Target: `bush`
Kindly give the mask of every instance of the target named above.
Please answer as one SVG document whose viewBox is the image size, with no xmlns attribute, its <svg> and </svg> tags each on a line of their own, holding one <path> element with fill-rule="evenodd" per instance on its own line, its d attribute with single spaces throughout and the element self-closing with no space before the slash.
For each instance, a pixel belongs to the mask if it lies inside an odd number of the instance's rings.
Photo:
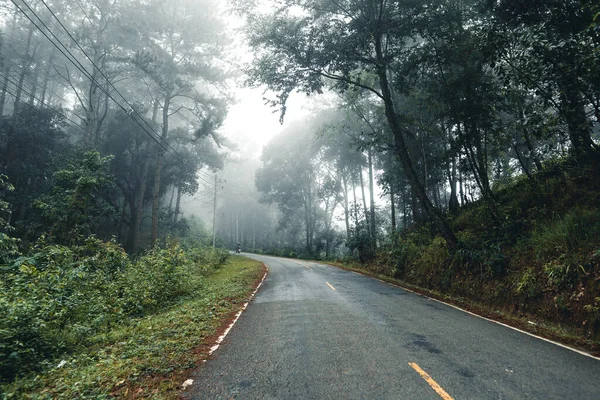
<svg viewBox="0 0 600 400">
<path fill-rule="evenodd" d="M 411 282 L 420 285 L 431 287 L 444 287 L 450 284 L 450 279 L 447 266 L 449 259 L 449 252 L 445 241 L 440 237 L 436 237 L 430 244 L 420 249 L 419 255 L 410 261 L 410 266 L 407 272 L 407 276 Z M 412 252 L 418 251 L 416 245 Z"/>
<path fill-rule="evenodd" d="M 528 268 L 523 272 L 516 285 L 515 290 L 516 294 L 520 295 L 525 299 L 533 299 L 539 295 L 538 282 L 538 278 L 536 273 L 532 268 Z"/>
<path fill-rule="evenodd" d="M 148 253 L 135 262 L 131 262 L 122 248 L 114 242 L 106 243 L 94 238 L 88 238 L 82 245 L 71 247 L 56 245 L 41 245 L 38 252 L 28 257 L 20 257 L 7 268 L 0 270 L 2 294 L 0 298 L 0 376 L 4 379 L 11 379 L 22 372 L 39 369 L 45 360 L 51 359 L 64 351 L 88 344 L 93 335 L 106 332 L 114 325 L 122 323 L 130 317 L 146 314 L 169 305 L 185 294 L 197 290 L 202 271 L 209 271 L 219 267 L 226 260 L 228 253 L 221 249 L 198 249 L 189 257 L 178 245 L 172 244 L 163 249 L 156 249 Z"/>
<path fill-rule="evenodd" d="M 185 284 L 189 274 L 189 259 L 180 247 L 176 245 L 172 245 L 164 249 L 156 249 L 151 251 L 130 267 L 123 276 L 121 288 L 123 292 L 120 305 L 126 315 L 141 315 L 148 312 L 168 305 L 175 299 L 188 291 Z"/>
<path fill-rule="evenodd" d="M 196 264 L 196 267 L 208 271 L 211 269 L 217 269 L 226 262 L 229 256 L 229 252 L 226 250 L 221 248 L 203 247 L 198 247 L 188 251 L 188 254 L 192 262 Z"/>
<path fill-rule="evenodd" d="M 536 255 L 540 259 L 544 259 L 550 257 L 557 257 L 561 255 L 570 253 L 576 250 L 588 240 L 596 238 L 600 235 L 600 212 L 597 210 L 591 210 L 579 208 L 575 208 L 563 216 L 557 216 L 551 221 L 538 224 L 531 237 L 530 242 Z"/>
</svg>

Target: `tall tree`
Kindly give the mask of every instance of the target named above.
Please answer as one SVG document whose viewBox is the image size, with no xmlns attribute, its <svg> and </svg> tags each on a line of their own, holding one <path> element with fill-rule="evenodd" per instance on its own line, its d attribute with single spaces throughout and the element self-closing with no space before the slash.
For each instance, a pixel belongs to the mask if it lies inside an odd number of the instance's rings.
<svg viewBox="0 0 600 400">
<path fill-rule="evenodd" d="M 223 70 L 217 66 L 216 61 L 220 55 L 223 37 L 223 24 L 218 18 L 218 6 L 211 0 L 199 2 L 188 0 L 173 0 L 169 2 L 153 1 L 140 3 L 143 24 L 140 29 L 145 35 L 145 49 L 137 53 L 135 63 L 152 79 L 157 101 L 161 102 L 162 125 L 160 137 L 163 144 L 168 142 L 170 117 L 175 113 L 187 111 L 195 121 L 196 131 L 200 136 L 213 135 L 216 128 L 221 124 L 226 112 L 226 104 L 222 97 L 220 84 L 223 78 Z M 165 145 L 156 148 L 154 171 L 152 218 L 152 246 L 156 243 L 158 236 L 159 207 L 161 184 L 161 176 L 164 165 Z"/>
<path fill-rule="evenodd" d="M 412 21 L 427 10 L 426 4 L 409 2 L 400 4 L 384 0 L 374 1 L 357 1 L 325 2 L 313 0 L 299 0 L 278 5 L 276 10 L 268 15 L 262 14 L 256 9 L 245 9 L 250 25 L 248 36 L 257 57 L 255 67 L 250 69 L 251 81 L 257 84 L 267 84 L 269 88 L 278 94 L 274 103 L 281 106 L 283 116 L 286 101 L 291 91 L 300 90 L 308 93 L 321 92 L 326 86 L 342 92 L 352 87 L 368 90 L 382 102 L 389 128 L 393 135 L 395 149 L 415 193 L 425 210 L 452 250 L 456 249 L 458 241 L 451 228 L 440 211 L 436 208 L 427 194 L 410 156 L 406 139 L 407 131 L 395 95 L 397 88 L 402 88 L 402 77 L 396 74 L 408 48 L 413 44 L 414 31 Z M 375 85 L 363 80 L 365 72 L 376 76 Z"/>
</svg>

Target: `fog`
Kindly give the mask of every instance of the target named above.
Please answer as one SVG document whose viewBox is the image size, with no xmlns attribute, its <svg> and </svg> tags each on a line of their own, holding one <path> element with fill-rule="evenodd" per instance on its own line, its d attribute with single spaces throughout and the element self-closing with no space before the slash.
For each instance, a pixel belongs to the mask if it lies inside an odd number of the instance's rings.
<svg viewBox="0 0 600 400">
<path fill-rule="evenodd" d="M 526 37 L 503 42 L 505 49 L 491 51 L 495 24 L 513 32 L 536 32 L 534 24 L 511 25 L 511 19 L 493 7 L 429 7 L 418 2 L 395 7 L 381 3 L 381 20 L 362 26 L 358 22 L 374 18 L 357 2 L 329 3 L 193 0 L 50 1 L 3 1 L 0 10 L 0 144 L 4 223 L 25 243 L 34 242 L 40 235 L 63 236 L 61 229 L 118 241 L 132 254 L 164 243 L 168 238 L 191 235 L 190 220 L 202 228 L 202 237 L 215 236 L 215 244 L 231 249 L 237 243 L 252 251 L 329 258 L 348 256 L 370 257 L 398 233 L 428 223 L 452 249 L 459 242 L 447 217 L 470 203 L 485 200 L 492 220 L 501 220 L 492 191 L 512 180 L 541 170 L 543 162 L 571 154 L 582 157 L 598 145 L 597 68 L 591 68 L 577 78 L 581 84 L 572 87 L 570 77 L 547 68 L 557 56 L 567 63 L 594 65 L 592 28 L 576 27 L 571 34 L 591 39 L 545 49 L 533 48 Z M 60 177 L 80 176 L 63 185 L 76 185 L 85 178 L 93 197 L 72 221 L 69 211 L 57 209 Z M 435 31 L 427 22 L 429 17 L 451 22 L 447 31 Z M 541 71 L 534 84 L 526 71 Z"/>
</svg>

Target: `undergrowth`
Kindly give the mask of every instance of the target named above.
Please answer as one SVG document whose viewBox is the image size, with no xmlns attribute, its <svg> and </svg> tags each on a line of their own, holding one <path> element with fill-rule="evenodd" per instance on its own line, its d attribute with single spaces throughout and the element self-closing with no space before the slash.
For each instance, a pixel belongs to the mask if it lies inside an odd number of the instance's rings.
<svg viewBox="0 0 600 400">
<path fill-rule="evenodd" d="M 568 160 L 559 163 L 552 163 L 531 179 L 520 178 L 495 191 L 495 213 L 501 216 L 501 224 L 494 223 L 487 204 L 482 201 L 466 205 L 450 221 L 460 242 L 459 248 L 454 254 L 450 254 L 444 241 L 427 225 L 416 226 L 399 235 L 388 245 L 379 249 L 377 259 L 365 266 L 370 271 L 427 289 L 488 305 L 492 310 L 502 310 L 508 315 L 523 315 L 545 321 L 564 324 L 584 338 L 600 339 L 600 214 L 600 171 L 595 164 L 582 167 Z"/>
<path fill-rule="evenodd" d="M 197 249 L 186 252 L 173 242 L 165 248 L 153 250 L 133 262 L 119 245 L 90 237 L 83 244 L 71 247 L 39 244 L 32 254 L 20 257 L 0 270 L 0 381 L 10 381 L 19 375 L 47 368 L 49 361 L 63 354 L 67 354 L 89 345 L 95 336 L 107 333 L 130 318 L 151 314 L 167 307 L 183 296 L 198 291 L 202 279 L 225 262 L 228 253 L 222 250 Z"/>
<path fill-rule="evenodd" d="M 207 337 L 213 335 L 224 319 L 239 308 L 253 289 L 253 285 L 262 273 L 261 263 L 239 257 L 232 257 L 218 268 L 188 264 L 185 293 L 156 310 L 143 316 L 125 318 L 109 328 L 88 333 L 84 343 L 56 357 L 49 357 L 41 370 L 34 373 L 24 374 L 17 379 L 0 386 L 1 399 L 21 399 L 126 398 L 130 397 L 141 398 L 170 399 L 176 398 L 190 368 L 198 366 L 202 356 L 201 348 Z"/>
</svg>

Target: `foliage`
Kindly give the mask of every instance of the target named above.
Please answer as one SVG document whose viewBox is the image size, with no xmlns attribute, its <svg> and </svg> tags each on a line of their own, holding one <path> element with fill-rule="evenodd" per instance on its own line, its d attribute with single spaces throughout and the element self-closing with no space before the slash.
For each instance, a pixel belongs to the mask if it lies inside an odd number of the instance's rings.
<svg viewBox="0 0 600 400">
<path fill-rule="evenodd" d="M 7 177 L 4 175 L 0 175 L 0 251 L 0 267 L 17 257 L 19 253 L 18 248 L 18 240 L 6 234 L 12 229 L 5 219 L 5 215 L 9 214 L 10 204 L 3 200 L 6 193 L 14 191 L 14 187 L 9 183 L 7 181 Z"/>
<path fill-rule="evenodd" d="M 537 257 L 543 259 L 569 254 L 580 251 L 580 247 L 590 239 L 600 237 L 600 212 L 596 209 L 586 209 L 577 207 L 562 215 L 555 214 L 550 221 L 541 221 L 532 233 L 530 241 Z"/>
<path fill-rule="evenodd" d="M 207 344 L 206 339 L 214 335 L 217 329 L 232 312 L 238 311 L 253 289 L 253 285 L 262 273 L 261 263 L 233 256 L 223 267 L 208 275 L 190 274 L 189 283 L 195 286 L 194 292 L 180 298 L 168 308 L 163 307 L 155 313 L 138 318 L 126 319 L 104 332 L 97 334 L 92 333 L 86 339 L 85 346 L 80 346 L 59 358 L 51 360 L 43 371 L 26 375 L 11 383 L 0 383 L 0 390 L 6 398 L 40 398 L 42 392 L 47 397 L 59 399 L 86 398 L 124 398 L 134 393 L 139 397 L 161 399 L 174 399 L 180 393 L 181 383 L 189 369 L 199 365 L 204 354 L 200 349 Z"/>
<path fill-rule="evenodd" d="M 140 316 L 165 308 L 184 295 L 199 290 L 197 277 L 204 275 L 226 262 L 225 251 L 197 250 L 188 256 L 178 245 L 172 244 L 166 248 L 153 250 L 133 263 L 120 246 L 112 242 L 105 242 L 89 237 L 82 244 L 71 247 L 41 244 L 32 255 L 19 257 L 10 267 L 0 271 L 2 278 L 2 288 L 0 322 L 0 373 L 6 379 L 12 379 L 15 375 L 31 370 L 39 369 L 45 361 L 65 352 L 88 344 L 91 337 L 111 330 L 113 326 L 121 324 L 129 317 Z"/>
<path fill-rule="evenodd" d="M 64 131 L 64 119 L 60 111 L 27 105 L 20 108 L 12 118 L 5 116 L 0 118 L 0 158 L 2 162 L 0 173 L 6 176 L 9 182 L 14 186 L 14 190 L 3 194 L 3 200 L 10 202 L 10 211 L 14 211 L 13 226 L 16 222 L 25 223 L 23 219 L 27 216 L 27 212 L 34 200 L 50 190 L 53 183 L 53 173 L 62 162 L 61 158 L 67 156 L 71 147 L 66 140 L 66 135 Z"/>
<path fill-rule="evenodd" d="M 45 195 L 36 201 L 35 205 L 41 212 L 48 229 L 48 233 L 56 243 L 69 244 L 80 242 L 84 238 L 97 230 L 101 223 L 114 217 L 115 210 L 108 200 L 108 193 L 114 184 L 113 177 L 109 170 L 109 166 L 112 156 L 102 157 L 96 150 L 84 153 L 64 169 L 58 171 L 54 174 L 55 184 L 50 195 Z"/>
</svg>

